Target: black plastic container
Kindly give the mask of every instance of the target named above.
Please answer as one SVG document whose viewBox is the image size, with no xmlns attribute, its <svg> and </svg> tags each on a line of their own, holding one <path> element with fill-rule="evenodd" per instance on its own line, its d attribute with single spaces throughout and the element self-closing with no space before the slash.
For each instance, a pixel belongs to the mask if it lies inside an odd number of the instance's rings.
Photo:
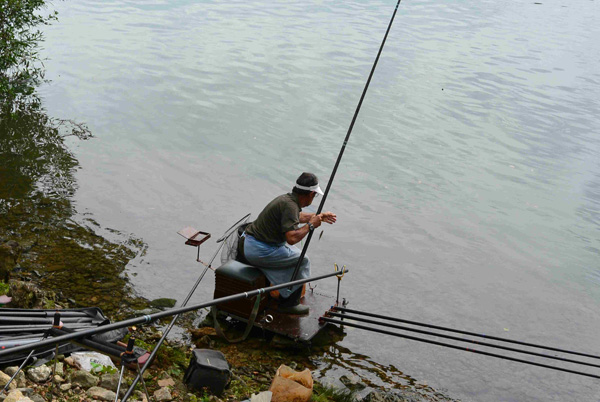
<svg viewBox="0 0 600 402">
<path fill-rule="evenodd" d="M 203 388 L 208 388 L 212 394 L 219 396 L 230 382 L 231 374 L 228 363 L 224 355 L 219 351 L 207 349 L 194 349 L 191 356 L 190 363 L 186 371 L 184 378 L 185 383 L 190 387 L 200 391 Z"/>
</svg>

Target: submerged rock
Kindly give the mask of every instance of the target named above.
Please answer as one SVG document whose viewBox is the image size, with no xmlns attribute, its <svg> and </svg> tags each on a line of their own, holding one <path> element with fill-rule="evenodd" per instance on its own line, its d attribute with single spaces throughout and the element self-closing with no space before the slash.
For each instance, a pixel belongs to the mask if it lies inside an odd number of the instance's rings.
<svg viewBox="0 0 600 402">
<path fill-rule="evenodd" d="M 176 301 L 175 299 L 165 298 L 161 298 L 153 300 L 150 302 L 150 306 L 154 308 L 164 309 L 168 308 L 172 308 L 176 305 Z"/>
</svg>

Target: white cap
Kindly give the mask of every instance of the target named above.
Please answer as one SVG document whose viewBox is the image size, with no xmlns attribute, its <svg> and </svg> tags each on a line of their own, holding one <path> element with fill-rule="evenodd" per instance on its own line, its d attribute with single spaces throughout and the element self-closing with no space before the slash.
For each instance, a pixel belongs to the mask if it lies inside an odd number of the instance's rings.
<svg viewBox="0 0 600 402">
<path fill-rule="evenodd" d="M 302 186 L 296 183 L 295 186 L 297 188 L 302 190 L 313 191 L 314 191 L 320 195 L 324 195 L 324 194 L 318 183 L 315 185 L 309 187 L 305 186 Z"/>
</svg>

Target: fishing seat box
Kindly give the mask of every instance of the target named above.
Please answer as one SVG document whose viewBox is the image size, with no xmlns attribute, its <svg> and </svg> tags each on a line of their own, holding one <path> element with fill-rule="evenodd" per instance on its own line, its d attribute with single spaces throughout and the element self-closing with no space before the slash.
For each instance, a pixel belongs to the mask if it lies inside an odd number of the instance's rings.
<svg viewBox="0 0 600 402">
<path fill-rule="evenodd" d="M 215 270 L 215 286 L 214 297 L 215 299 L 262 288 L 267 286 L 267 280 L 263 273 L 257 268 L 240 262 L 235 260 L 229 260 Z M 254 299 L 243 298 L 238 300 L 228 302 L 216 305 L 218 309 L 235 315 L 241 318 L 248 319 L 254 306 Z M 262 295 L 259 307 L 259 312 L 263 311 L 267 307 L 268 299 L 268 295 Z"/>
<path fill-rule="evenodd" d="M 220 396 L 225 388 L 229 384 L 231 377 L 231 372 L 227 361 L 224 355 L 219 351 L 207 349 L 194 349 L 191 356 L 190 363 L 184 375 L 184 381 L 188 386 L 197 390 L 201 390 L 204 388 L 208 388 L 212 394 Z"/>
</svg>

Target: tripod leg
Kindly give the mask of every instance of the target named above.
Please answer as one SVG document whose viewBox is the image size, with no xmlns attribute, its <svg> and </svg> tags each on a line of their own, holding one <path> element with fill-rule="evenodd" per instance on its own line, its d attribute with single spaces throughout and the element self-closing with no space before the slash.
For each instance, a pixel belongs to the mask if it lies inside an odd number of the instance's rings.
<svg viewBox="0 0 600 402">
<path fill-rule="evenodd" d="M 17 370 L 9 380 L 6 384 L 2 391 L 0 391 L 0 395 L 6 392 L 12 382 L 27 363 L 35 351 L 36 350 L 32 350 L 22 363 L 18 368 Z"/>
<path fill-rule="evenodd" d="M 147 397 L 148 401 L 150 401 L 150 397 L 142 374 L 141 373 L 141 369 L 138 361 L 136 359 L 137 369 L 138 367 L 138 372 L 140 375 L 140 379 L 142 383 L 145 393 Z"/>
<path fill-rule="evenodd" d="M 117 388 L 115 402 L 117 402 L 119 397 L 119 394 L 121 386 L 123 380 L 123 376 L 125 367 L 125 362 L 122 360 L 120 376 Z"/>
</svg>

